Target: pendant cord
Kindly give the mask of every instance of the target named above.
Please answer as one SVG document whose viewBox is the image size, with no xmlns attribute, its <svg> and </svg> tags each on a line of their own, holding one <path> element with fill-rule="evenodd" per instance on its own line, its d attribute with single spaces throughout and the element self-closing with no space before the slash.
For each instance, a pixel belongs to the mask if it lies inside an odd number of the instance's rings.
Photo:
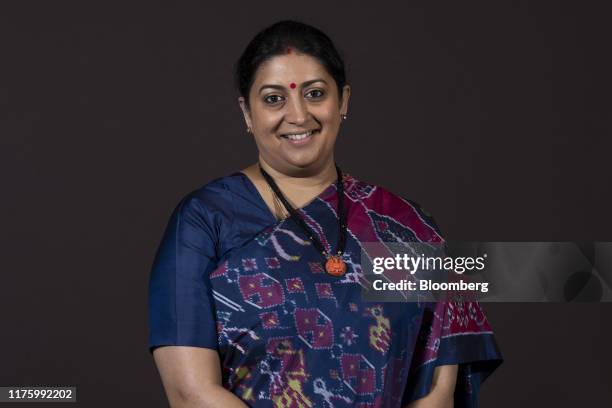
<svg viewBox="0 0 612 408">
<path fill-rule="evenodd" d="M 289 213 L 291 218 L 305 231 L 316 248 L 327 258 L 329 255 L 316 235 L 311 229 L 293 206 L 289 203 L 272 177 L 259 164 L 259 168 L 264 178 L 275 194 L 285 207 Z M 338 232 L 337 255 L 340 256 L 344 253 L 347 235 L 347 218 L 346 209 L 344 203 L 344 188 L 342 178 L 342 172 L 336 164 L 337 179 L 336 183 L 338 196 L 338 207 L 337 211 L 338 217 Z"/>
</svg>

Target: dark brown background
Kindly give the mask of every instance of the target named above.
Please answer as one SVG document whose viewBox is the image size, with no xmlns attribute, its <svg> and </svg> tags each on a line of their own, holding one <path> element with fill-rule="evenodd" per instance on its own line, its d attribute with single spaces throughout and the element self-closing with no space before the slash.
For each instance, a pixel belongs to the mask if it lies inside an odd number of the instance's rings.
<svg viewBox="0 0 612 408">
<path fill-rule="evenodd" d="M 345 171 L 418 201 L 435 216 L 449 240 L 612 240 L 610 169 L 611 134 L 609 9 L 601 2 L 518 1 L 506 6 L 487 3 L 376 2 L 366 7 L 350 2 L 217 2 L 164 7 L 150 3 L 14 2 L 0 5 L 0 121 L 2 195 L 0 202 L 2 282 L 0 286 L 0 385 L 77 385 L 79 407 L 167 406 L 159 378 L 147 348 L 146 298 L 149 267 L 170 212 L 182 196 L 212 179 L 247 166 L 256 159 L 256 150 L 243 124 L 232 82 L 232 65 L 255 32 L 280 18 L 298 18 L 328 32 L 345 57 L 353 91 L 349 112 L 337 148 L 337 159 Z M 486 304 L 486 308 L 507 362 L 485 384 L 481 397 L 483 407 L 604 406 L 611 399 L 611 304 Z"/>
</svg>

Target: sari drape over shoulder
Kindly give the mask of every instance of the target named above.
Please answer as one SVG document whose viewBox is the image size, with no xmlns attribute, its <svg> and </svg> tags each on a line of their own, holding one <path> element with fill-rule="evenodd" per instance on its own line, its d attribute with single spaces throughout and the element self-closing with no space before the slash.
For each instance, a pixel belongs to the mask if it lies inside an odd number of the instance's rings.
<svg viewBox="0 0 612 408">
<path fill-rule="evenodd" d="M 430 392 L 434 368 L 440 365 L 459 364 L 459 371 L 455 395 L 455 407 L 476 407 L 479 386 L 502 361 L 493 333 L 479 304 L 475 302 L 453 303 L 365 302 L 360 294 L 365 281 L 361 268 L 362 242 L 439 242 L 443 240 L 433 220 L 414 203 L 377 186 L 362 182 L 347 174 L 343 179 L 348 217 L 348 235 L 344 257 L 348 272 L 340 278 L 325 274 L 322 255 L 314 247 L 303 230 L 291 219 L 276 221 L 249 179 L 241 172 L 212 182 L 186 196 L 173 213 L 155 258 L 149 286 L 149 349 L 171 344 L 216 349 L 220 356 L 223 386 L 252 407 L 402 407 Z M 298 210 L 328 251 L 334 250 L 337 240 L 337 188 L 333 183 L 310 203 Z"/>
</svg>

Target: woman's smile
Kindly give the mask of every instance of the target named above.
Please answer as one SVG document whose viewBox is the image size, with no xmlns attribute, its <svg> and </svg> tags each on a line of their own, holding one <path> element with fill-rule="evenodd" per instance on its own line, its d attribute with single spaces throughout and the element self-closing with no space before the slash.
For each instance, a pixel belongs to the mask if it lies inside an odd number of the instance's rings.
<svg viewBox="0 0 612 408">
<path fill-rule="evenodd" d="M 296 133 L 284 134 L 280 136 L 287 141 L 290 145 L 295 146 L 303 146 L 309 143 L 320 130 L 316 129 L 305 132 L 301 133 Z"/>
</svg>

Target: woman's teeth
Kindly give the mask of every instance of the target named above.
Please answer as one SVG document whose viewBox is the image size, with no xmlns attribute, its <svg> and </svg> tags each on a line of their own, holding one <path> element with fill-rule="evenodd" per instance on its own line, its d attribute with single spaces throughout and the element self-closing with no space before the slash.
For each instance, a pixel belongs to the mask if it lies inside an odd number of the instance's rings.
<svg viewBox="0 0 612 408">
<path fill-rule="evenodd" d="M 313 134 L 316 131 L 309 131 L 309 132 L 298 134 L 291 134 L 285 135 L 283 136 L 293 141 L 297 141 L 302 140 Z"/>
</svg>

